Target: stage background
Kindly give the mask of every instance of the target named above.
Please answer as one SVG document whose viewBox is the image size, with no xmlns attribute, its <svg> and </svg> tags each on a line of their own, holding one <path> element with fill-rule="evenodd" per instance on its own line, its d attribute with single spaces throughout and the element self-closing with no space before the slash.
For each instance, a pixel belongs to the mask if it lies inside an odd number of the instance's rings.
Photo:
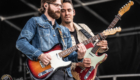
<svg viewBox="0 0 140 80">
<path fill-rule="evenodd" d="M 127 30 L 120 33 L 118 35 L 110 36 L 107 38 L 109 49 L 106 53 L 108 54 L 108 58 L 99 66 L 98 71 L 98 76 L 105 75 L 127 74 L 140 73 L 140 20 L 139 22 L 140 16 L 140 1 L 138 0 L 133 0 L 135 4 L 131 7 L 129 11 L 124 14 L 121 19 L 117 24 L 116 26 L 120 26 L 123 30 Z M 8 21 L 14 24 L 20 28 L 21 29 L 22 29 L 29 18 L 39 15 L 38 13 L 37 15 L 33 15 L 16 18 L 9 19 L 5 20 L 0 20 L 0 52 L 1 50 L 0 61 L 1 64 L 0 69 L 0 77 L 5 74 L 9 74 L 10 75 L 15 79 L 22 78 L 22 80 L 25 76 L 24 72 L 25 72 L 23 64 L 24 64 L 26 60 L 26 56 L 16 49 L 15 44 L 18 37 L 20 33 L 20 30 L 18 30 L 7 22 Z M 87 6 L 96 12 L 108 22 L 109 24 L 106 24 L 100 20 L 97 16 L 94 16 L 83 8 L 84 7 L 79 7 L 75 8 L 76 12 L 76 17 L 75 15 L 74 21 L 77 23 L 84 23 L 88 25 L 95 34 L 101 32 L 106 29 L 111 22 L 115 17 L 115 15 L 117 15 L 120 8 L 130 0 L 111 0 L 113 1 L 97 4 Z M 13 1 L 9 0 L 1 0 L 0 3 L 0 16 L 5 17 L 7 17 L 15 15 L 22 14 L 30 12 L 38 12 L 28 6 L 21 0 L 17 0 Z M 39 8 L 40 6 L 40 1 L 24 0 L 34 5 Z M 116 80 L 140 80 L 140 77 L 133 77 L 131 78 L 119 78 Z M 96 0 L 82 0 L 83 4 L 84 3 L 92 1 L 98 1 Z M 77 5 L 76 1 L 73 0 L 74 5 Z M 111 79 L 100 79 L 103 80 L 113 80 Z M 58 22 L 59 24 L 61 20 L 59 18 Z M 26 77 L 29 77 L 28 73 L 27 75 L 26 73 Z"/>
</svg>

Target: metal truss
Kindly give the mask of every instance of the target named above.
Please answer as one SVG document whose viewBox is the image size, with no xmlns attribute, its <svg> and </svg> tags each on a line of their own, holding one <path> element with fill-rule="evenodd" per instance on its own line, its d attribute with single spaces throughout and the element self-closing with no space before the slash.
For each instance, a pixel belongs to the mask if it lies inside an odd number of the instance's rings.
<svg viewBox="0 0 140 80">
<path fill-rule="evenodd" d="M 39 14 L 38 9 L 36 6 L 30 3 L 25 0 L 21 0 L 21 2 L 22 2 L 31 8 L 35 10 L 35 12 L 25 13 L 11 16 L 7 17 L 0 16 L 1 21 L 4 21 L 5 22 L 14 28 L 19 31 L 21 31 L 21 28 L 9 21 L 7 20 L 12 19 L 23 17 L 30 16 L 32 15 L 37 16 Z M 96 17 L 104 23 L 104 24 L 109 25 L 109 22 L 102 17 L 94 11 L 87 6 L 97 4 L 105 2 L 113 1 L 115 0 L 97 0 L 84 3 L 79 0 L 75 0 L 73 1 L 77 2 L 77 4 L 73 6 L 75 7 L 73 8 L 82 7 L 94 16 Z M 121 36 L 132 35 L 136 34 L 140 34 L 140 32 L 132 32 L 134 33 L 130 32 L 132 33 L 119 34 L 119 33 L 111 37 Z M 138 29 L 140 29 L 140 26 L 136 26 L 138 27 L 123 29 L 122 32 L 128 31 L 132 31 L 137 28 Z"/>
<path fill-rule="evenodd" d="M 12 19 L 23 17 L 34 15 L 37 15 L 39 13 L 37 12 L 31 12 L 33 13 L 28 13 L 16 15 L 11 16 L 7 17 L 4 17 L 0 16 L 0 20 L 3 21 L 8 24 L 12 27 L 19 31 L 21 31 L 21 28 L 9 21 L 7 20 Z"/>
<path fill-rule="evenodd" d="M 100 79 L 105 78 L 112 78 L 112 80 L 117 80 L 118 77 L 140 77 L 140 74 L 119 74 L 117 75 L 110 75 L 98 76 Z"/>
<path fill-rule="evenodd" d="M 0 16 L 1 21 L 3 21 L 10 25 L 14 28 L 19 31 L 21 31 L 21 29 L 17 26 L 16 25 L 9 21 L 7 20 L 12 19 L 13 19 L 22 17 L 34 15 L 38 15 L 38 8 L 32 4 L 24 0 L 21 0 L 21 2 L 22 2 L 28 6 L 35 10 L 35 12 L 29 13 L 25 13 L 17 15 L 15 15 L 7 17 Z M 76 0 L 75 0 L 78 4 L 73 6 L 76 8 L 77 7 L 83 7 L 88 11 L 98 18 L 106 24 L 108 25 L 109 23 L 104 19 L 100 16 L 94 11 L 88 8 L 87 6 L 90 5 L 96 4 L 104 2 L 110 1 L 112 0 L 103 0 L 93 1 L 85 3 L 80 2 L 82 1 Z"/>
<path fill-rule="evenodd" d="M 92 14 L 92 15 L 96 17 L 100 20 L 107 25 L 109 25 L 109 21 L 108 23 L 107 20 L 106 20 L 94 11 L 88 7 L 87 6 L 88 3 L 89 6 L 89 3 L 91 4 L 92 3 L 92 4 L 95 3 L 93 4 L 97 3 L 101 2 L 112 1 L 110 0 L 100 0 L 97 2 L 98 1 L 90 2 L 89 2 L 87 3 L 85 4 L 83 3 L 79 0 L 73 0 L 75 1 L 79 4 L 86 10 Z"/>
</svg>

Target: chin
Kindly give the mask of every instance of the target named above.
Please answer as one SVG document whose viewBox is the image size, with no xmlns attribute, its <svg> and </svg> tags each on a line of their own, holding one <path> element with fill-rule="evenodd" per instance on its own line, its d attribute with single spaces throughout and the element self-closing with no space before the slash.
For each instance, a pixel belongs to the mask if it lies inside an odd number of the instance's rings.
<svg viewBox="0 0 140 80">
<path fill-rule="evenodd" d="M 71 21 L 65 21 L 66 25 L 67 24 L 71 23 Z"/>
</svg>

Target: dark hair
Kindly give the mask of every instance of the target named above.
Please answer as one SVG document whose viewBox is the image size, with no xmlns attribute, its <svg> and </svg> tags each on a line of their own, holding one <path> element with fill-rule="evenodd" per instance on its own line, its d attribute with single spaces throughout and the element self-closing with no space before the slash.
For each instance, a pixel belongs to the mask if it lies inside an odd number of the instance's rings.
<svg viewBox="0 0 140 80">
<path fill-rule="evenodd" d="M 41 6 L 38 10 L 40 13 L 44 13 L 45 12 L 44 3 L 52 3 L 56 1 L 57 0 L 41 0 Z M 63 1 L 64 0 L 61 0 L 61 4 Z"/>
<path fill-rule="evenodd" d="M 66 3 L 67 2 L 71 4 L 74 9 L 73 5 L 72 0 L 63 0 L 63 3 Z"/>
</svg>

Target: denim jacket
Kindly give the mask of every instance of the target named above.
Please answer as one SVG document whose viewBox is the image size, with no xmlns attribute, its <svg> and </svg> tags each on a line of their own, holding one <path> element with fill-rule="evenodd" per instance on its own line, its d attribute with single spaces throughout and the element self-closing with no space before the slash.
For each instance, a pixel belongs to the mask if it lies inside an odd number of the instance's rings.
<svg viewBox="0 0 140 80">
<path fill-rule="evenodd" d="M 47 17 L 43 14 L 39 17 L 33 17 L 27 21 L 27 22 L 21 32 L 19 36 L 17 41 L 16 42 L 16 48 L 26 55 L 29 59 L 34 60 L 38 60 L 38 58 L 44 51 L 48 51 L 49 50 L 56 45 L 56 44 L 61 43 L 63 47 L 63 50 L 67 50 L 65 49 L 72 47 L 72 43 L 70 42 L 72 42 L 70 33 L 68 29 L 69 28 L 67 28 L 63 26 L 61 26 L 55 21 L 56 26 L 54 29 L 50 21 L 48 21 Z M 75 52 L 72 52 L 71 54 L 64 58 L 64 61 L 67 61 L 78 62 L 77 55 L 78 57 L 77 52 L 73 51 Z M 61 31 L 62 32 L 65 44 L 65 46 L 61 38 L 57 28 L 59 28 Z M 70 77 L 72 77 L 70 66 L 68 69 L 67 67 L 67 72 Z"/>
</svg>

